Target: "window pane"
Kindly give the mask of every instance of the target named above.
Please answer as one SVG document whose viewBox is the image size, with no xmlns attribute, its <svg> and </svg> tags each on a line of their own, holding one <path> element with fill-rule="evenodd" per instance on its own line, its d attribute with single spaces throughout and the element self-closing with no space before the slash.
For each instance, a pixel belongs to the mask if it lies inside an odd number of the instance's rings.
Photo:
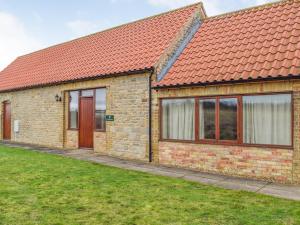
<svg viewBox="0 0 300 225">
<path fill-rule="evenodd" d="M 96 129 L 103 130 L 105 129 L 105 113 L 106 115 L 105 111 L 96 111 L 95 116 Z"/>
<path fill-rule="evenodd" d="M 194 99 L 178 99 L 174 100 L 162 100 L 163 114 L 162 122 L 163 130 L 163 138 L 166 139 L 190 140 L 194 140 L 194 116 L 195 112 L 194 103 Z"/>
<path fill-rule="evenodd" d="M 223 98 L 225 99 L 220 99 L 219 108 L 220 106 L 220 117 L 219 115 L 220 123 L 220 140 L 237 140 L 237 102 L 238 102 L 236 98 Z"/>
<path fill-rule="evenodd" d="M 214 99 L 203 99 L 205 100 L 200 100 L 199 106 L 199 110 L 200 122 L 199 120 L 200 126 L 200 139 L 214 139 L 216 138 L 215 134 L 216 130 L 215 123 L 215 118 L 216 100 Z"/>
<path fill-rule="evenodd" d="M 92 90 L 82 90 L 81 92 L 81 96 L 86 97 L 93 97 L 94 93 L 94 91 Z"/>
<path fill-rule="evenodd" d="M 104 88 L 100 89 L 97 89 L 96 91 L 95 108 L 95 125 L 96 129 L 103 130 L 105 130 L 105 126 L 106 104 L 106 89 Z"/>
<path fill-rule="evenodd" d="M 262 144 L 285 145 L 291 145 L 291 94 L 279 94 L 277 95 L 247 96 L 243 97 L 243 137 L 244 143 L 255 144 Z"/>
<path fill-rule="evenodd" d="M 106 110 L 106 89 L 104 88 L 100 89 L 97 89 L 96 92 L 96 110 Z"/>
<path fill-rule="evenodd" d="M 69 106 L 70 114 L 69 112 L 70 118 L 70 122 L 69 127 L 73 129 L 77 129 L 78 127 L 78 104 L 79 92 L 77 91 L 71 91 L 70 94 L 70 101 Z"/>
</svg>

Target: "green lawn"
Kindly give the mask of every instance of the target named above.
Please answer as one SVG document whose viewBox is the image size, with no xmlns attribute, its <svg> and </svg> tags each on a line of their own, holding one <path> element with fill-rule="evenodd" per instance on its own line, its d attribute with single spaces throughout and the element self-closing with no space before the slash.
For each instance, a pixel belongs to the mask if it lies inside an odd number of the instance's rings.
<svg viewBox="0 0 300 225">
<path fill-rule="evenodd" d="M 26 151 L 4 147 L 0 145 L 0 224 L 43 224 L 65 224 L 69 225 L 78 224 L 152 224 L 238 224 L 242 225 L 251 224 L 300 224 L 300 202 L 285 200 L 247 192 L 226 190 L 173 178 L 150 175 L 145 173 L 129 171 L 51 155 Z"/>
</svg>

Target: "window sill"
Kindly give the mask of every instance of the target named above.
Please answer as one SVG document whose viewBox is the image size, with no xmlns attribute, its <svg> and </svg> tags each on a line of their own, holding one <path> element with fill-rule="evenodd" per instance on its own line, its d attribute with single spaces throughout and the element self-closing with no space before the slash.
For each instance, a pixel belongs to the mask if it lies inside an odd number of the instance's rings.
<svg viewBox="0 0 300 225">
<path fill-rule="evenodd" d="M 294 150 L 294 147 L 292 146 L 273 145 L 254 144 L 241 144 L 229 142 L 222 142 L 204 141 L 199 141 L 181 140 L 164 139 L 160 139 L 159 142 L 164 142 L 183 143 L 191 144 L 206 145 L 216 145 L 231 146 L 250 147 L 262 148 L 267 149 L 279 149 Z"/>
</svg>

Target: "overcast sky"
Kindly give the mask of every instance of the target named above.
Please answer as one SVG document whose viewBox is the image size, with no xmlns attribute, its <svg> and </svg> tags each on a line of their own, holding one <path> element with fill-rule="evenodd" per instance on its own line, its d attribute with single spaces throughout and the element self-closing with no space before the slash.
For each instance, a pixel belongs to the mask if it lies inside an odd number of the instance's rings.
<svg viewBox="0 0 300 225">
<path fill-rule="evenodd" d="M 139 19 L 199 1 L 195 0 L 25 0 L 0 0 L 0 71 L 18 56 L 30 52 L 58 43 L 63 42 L 88 34 L 121 24 Z M 271 2 L 273 0 L 202 0 L 209 16 L 236 10 L 243 8 Z"/>
</svg>

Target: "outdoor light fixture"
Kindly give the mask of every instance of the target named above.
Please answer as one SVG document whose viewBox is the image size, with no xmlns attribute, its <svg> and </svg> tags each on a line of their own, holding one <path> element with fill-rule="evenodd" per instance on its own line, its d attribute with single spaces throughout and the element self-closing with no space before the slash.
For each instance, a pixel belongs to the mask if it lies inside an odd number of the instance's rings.
<svg viewBox="0 0 300 225">
<path fill-rule="evenodd" d="M 62 101 L 62 97 L 57 94 L 56 93 L 55 98 L 56 102 L 61 102 Z"/>
</svg>

